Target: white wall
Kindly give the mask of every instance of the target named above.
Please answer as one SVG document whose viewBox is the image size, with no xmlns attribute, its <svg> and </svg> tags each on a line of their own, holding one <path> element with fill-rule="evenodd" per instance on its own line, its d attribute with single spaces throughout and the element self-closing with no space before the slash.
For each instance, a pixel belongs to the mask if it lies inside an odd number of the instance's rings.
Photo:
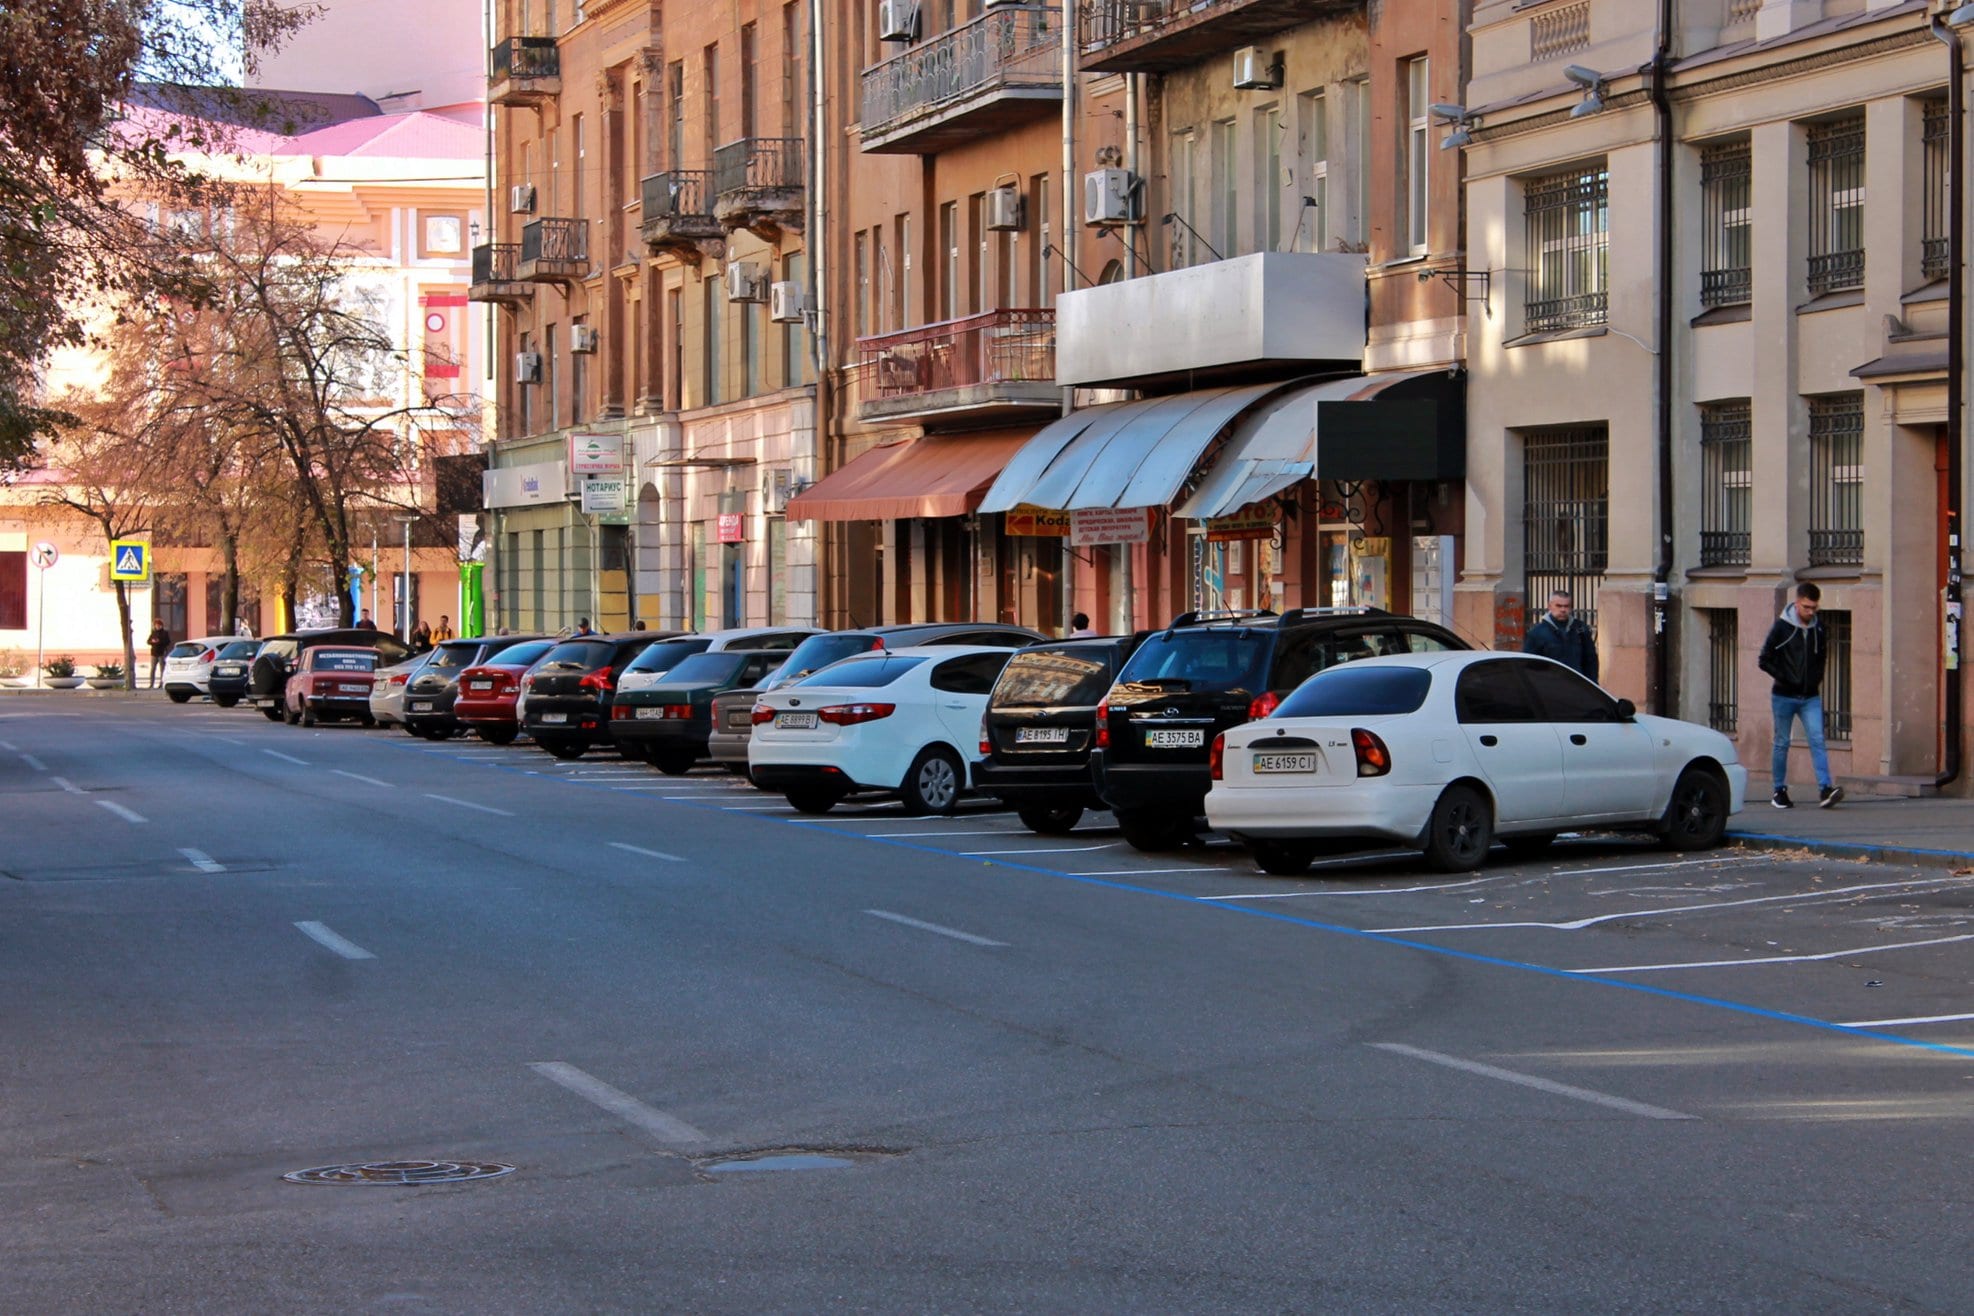
<svg viewBox="0 0 1974 1316">
<path fill-rule="evenodd" d="M 379 100 L 386 112 L 422 109 L 485 99 L 487 50 L 482 35 L 482 4 L 474 0 L 317 0 L 322 12 L 248 74 L 248 85 L 280 89 L 357 93 Z M 417 91 L 415 96 L 383 101 L 387 95 Z"/>
</svg>

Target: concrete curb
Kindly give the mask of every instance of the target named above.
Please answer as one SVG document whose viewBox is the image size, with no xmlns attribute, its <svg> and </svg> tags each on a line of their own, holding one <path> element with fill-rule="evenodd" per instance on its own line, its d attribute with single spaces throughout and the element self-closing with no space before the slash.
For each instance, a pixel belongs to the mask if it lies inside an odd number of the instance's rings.
<svg viewBox="0 0 1974 1316">
<path fill-rule="evenodd" d="M 1974 870 L 1974 853 L 1883 845 L 1819 838 L 1729 831 L 1726 838 L 1728 842 L 1752 849 L 1771 850 L 1804 849 L 1833 858 L 1907 864 L 1920 867 Z"/>
</svg>

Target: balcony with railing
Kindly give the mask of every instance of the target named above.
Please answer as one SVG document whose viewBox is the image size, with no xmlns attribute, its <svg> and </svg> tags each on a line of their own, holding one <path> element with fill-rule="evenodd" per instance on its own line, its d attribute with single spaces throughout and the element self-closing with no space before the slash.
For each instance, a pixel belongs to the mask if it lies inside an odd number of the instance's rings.
<svg viewBox="0 0 1974 1316">
<path fill-rule="evenodd" d="M 1060 9 L 1036 7 L 999 7 L 863 71 L 860 136 L 862 149 L 874 153 L 931 154 L 1019 124 L 1059 113 L 1062 94 Z"/>
<path fill-rule="evenodd" d="M 494 104 L 517 106 L 538 105 L 560 94 L 559 48 L 553 37 L 509 37 L 490 50 L 489 100 Z"/>
<path fill-rule="evenodd" d="M 476 246 L 472 249 L 469 301 L 515 305 L 524 302 L 533 296 L 534 290 L 531 284 L 522 280 L 518 274 L 520 243 L 490 243 Z"/>
<path fill-rule="evenodd" d="M 1004 309 L 858 340 L 860 385 L 859 417 L 865 420 L 911 419 L 927 425 L 1051 414 L 1059 410 L 1061 395 L 1055 381 L 1055 316 L 1051 309 Z"/>
<path fill-rule="evenodd" d="M 655 253 L 697 254 L 699 242 L 722 239 L 725 232 L 713 213 L 712 170 L 673 170 L 644 177 L 641 184 L 641 234 L 648 248 Z"/>
<path fill-rule="evenodd" d="M 518 278 L 524 281 L 567 283 L 587 277 L 590 271 L 588 244 L 589 223 L 586 219 L 558 217 L 538 219 L 524 225 L 516 269 Z"/>
<path fill-rule="evenodd" d="M 1086 72 L 1166 72 L 1236 49 L 1319 18 L 1361 10 L 1363 0 L 1086 0 L 1079 6 L 1081 67 Z"/>
<path fill-rule="evenodd" d="M 802 138 L 745 138 L 717 148 L 713 167 L 714 216 L 726 230 L 746 229 L 770 241 L 784 230 L 801 230 L 803 217 L 806 160 Z"/>
</svg>

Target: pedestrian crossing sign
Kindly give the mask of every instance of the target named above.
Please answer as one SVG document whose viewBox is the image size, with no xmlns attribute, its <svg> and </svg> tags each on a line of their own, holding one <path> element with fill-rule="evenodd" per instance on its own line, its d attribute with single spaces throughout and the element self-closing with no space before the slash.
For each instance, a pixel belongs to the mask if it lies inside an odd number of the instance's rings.
<svg viewBox="0 0 1974 1316">
<path fill-rule="evenodd" d="M 111 579 L 119 581 L 149 581 L 151 576 L 151 565 L 148 542 L 136 540 L 113 540 L 112 545 Z"/>
</svg>

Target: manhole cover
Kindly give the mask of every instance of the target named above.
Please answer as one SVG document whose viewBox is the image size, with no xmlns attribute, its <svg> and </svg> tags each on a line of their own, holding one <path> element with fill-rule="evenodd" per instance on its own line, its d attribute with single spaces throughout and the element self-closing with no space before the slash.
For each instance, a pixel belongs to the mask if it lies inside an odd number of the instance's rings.
<svg viewBox="0 0 1974 1316">
<path fill-rule="evenodd" d="M 283 1176 L 285 1181 L 301 1184 L 418 1186 L 427 1184 L 459 1182 L 499 1177 L 513 1172 L 515 1166 L 499 1163 L 413 1160 L 354 1164 L 320 1167 L 292 1172 Z"/>
</svg>

